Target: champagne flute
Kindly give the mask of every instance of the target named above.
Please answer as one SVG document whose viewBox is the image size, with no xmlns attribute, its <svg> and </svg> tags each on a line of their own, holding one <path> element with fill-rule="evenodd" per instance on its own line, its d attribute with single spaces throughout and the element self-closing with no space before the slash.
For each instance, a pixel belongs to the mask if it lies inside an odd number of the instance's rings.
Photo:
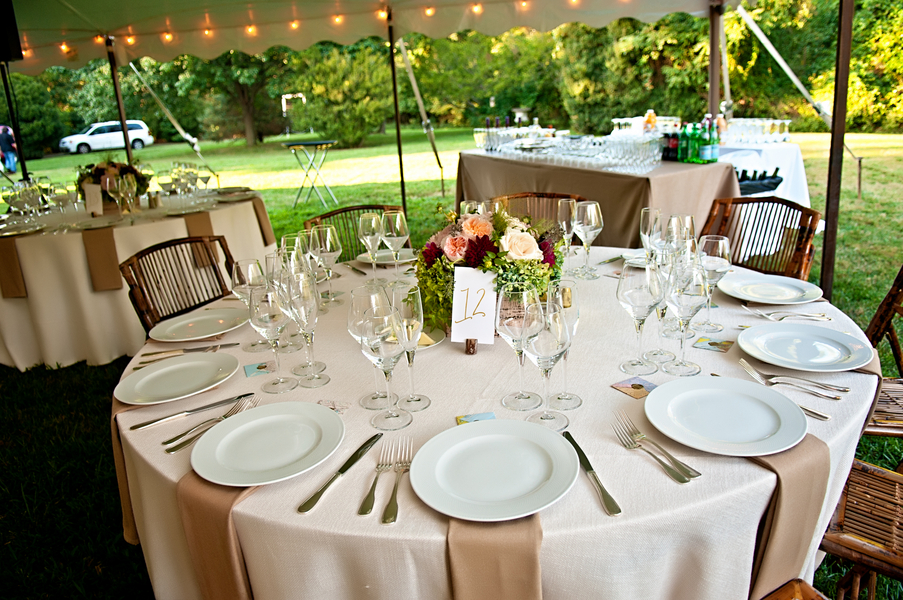
<svg viewBox="0 0 903 600">
<path fill-rule="evenodd" d="M 392 306 L 398 311 L 402 329 L 402 335 L 401 342 L 406 354 L 409 378 L 409 395 L 399 399 L 398 406 L 411 412 L 416 412 L 426 409 L 431 403 L 429 398 L 421 394 L 414 394 L 414 360 L 423 327 L 423 312 L 420 287 L 399 282 L 390 287 Z"/>
<path fill-rule="evenodd" d="M 564 279 L 556 283 L 550 283 L 547 292 L 547 304 L 557 304 L 561 309 L 568 326 L 568 330 L 572 344 L 579 321 L 579 305 L 576 281 Z M 568 348 L 562 358 L 562 369 L 564 390 L 550 399 L 549 407 L 558 410 L 570 410 L 575 409 L 582 405 L 582 400 L 578 395 L 567 392 L 567 364 L 570 348 Z"/>
<path fill-rule="evenodd" d="M 293 273 L 285 268 L 280 275 L 280 290 L 283 309 L 286 313 L 297 325 L 306 342 L 307 354 L 307 360 L 305 364 L 299 365 L 292 369 L 292 373 L 303 378 L 298 382 L 302 387 L 309 388 L 321 387 L 330 381 L 329 376 L 321 374 L 327 366 L 323 363 L 315 360 L 313 350 L 314 336 L 319 308 L 319 295 L 313 275 L 308 272 Z"/>
<path fill-rule="evenodd" d="M 367 212 L 362 214 L 359 218 L 359 223 L 358 232 L 359 238 L 367 251 L 368 257 L 372 265 L 373 273 L 373 277 L 365 282 L 368 284 L 373 285 L 382 285 L 386 283 L 386 280 L 377 277 L 377 265 L 376 267 L 377 254 L 381 241 L 382 234 L 381 217 L 378 213 Z"/>
<path fill-rule="evenodd" d="M 267 283 L 258 259 L 243 259 L 234 262 L 232 272 L 232 292 L 250 309 L 250 296 L 252 290 L 266 287 Z M 269 345 L 262 341 L 257 340 L 242 346 L 242 350 L 253 353 L 258 352 L 265 352 L 269 350 Z"/>
<path fill-rule="evenodd" d="M 496 331 L 514 349 L 519 365 L 519 390 L 506 395 L 502 400 L 503 406 L 512 410 L 533 410 L 541 405 L 542 400 L 539 395 L 524 390 L 524 343 L 539 332 L 542 326 L 541 311 L 528 311 L 529 306 L 540 305 L 539 295 L 534 287 L 520 282 L 503 285 L 499 293 L 496 314 Z"/>
<path fill-rule="evenodd" d="M 528 421 L 545 426 L 555 431 L 560 431 L 568 427 L 569 421 L 565 415 L 549 410 L 550 394 L 550 373 L 571 345 L 568 323 L 561 307 L 556 304 L 547 304 L 544 315 L 542 305 L 527 306 L 527 313 L 538 314 L 539 328 L 538 332 L 525 342 L 524 351 L 533 363 L 539 367 L 543 383 L 543 410 L 528 417 Z"/>
<path fill-rule="evenodd" d="M 557 219 L 562 231 L 562 237 L 566 241 L 565 248 L 565 254 L 561 272 L 571 275 L 574 273 L 574 269 L 568 270 L 565 268 L 567 259 L 570 256 L 573 236 L 577 218 L 577 203 L 575 199 L 565 198 L 558 201 L 558 215 Z"/>
<path fill-rule="evenodd" d="M 619 366 L 623 372 L 633 375 L 650 375 L 658 371 L 658 366 L 654 363 L 644 359 L 642 347 L 642 334 L 645 321 L 654 308 L 660 303 L 663 297 L 662 283 L 657 269 L 651 264 L 643 265 L 625 264 L 620 274 L 617 292 L 617 298 L 624 309 L 633 317 L 637 338 L 637 349 L 636 358 L 626 361 Z"/>
<path fill-rule="evenodd" d="M 380 286 L 365 285 L 352 290 L 349 311 L 347 321 L 347 330 L 359 345 L 363 335 L 364 315 L 368 309 L 391 307 L 391 303 L 385 288 Z M 382 410 L 386 404 L 386 393 L 380 390 L 380 377 L 378 368 L 374 365 L 375 386 L 376 392 L 366 394 L 359 399 L 359 404 L 364 408 L 370 410 Z M 397 396 L 391 399 L 397 401 Z"/>
<path fill-rule="evenodd" d="M 390 306 L 370 309 L 365 312 L 362 327 L 361 347 L 363 354 L 385 375 L 386 395 L 385 411 L 372 416 L 371 423 L 375 428 L 385 431 L 394 431 L 408 426 L 413 420 L 411 413 L 406 410 L 395 408 L 392 397 L 398 398 L 391 391 L 392 372 L 404 352 L 404 348 L 401 342 L 403 338 L 401 321 L 398 312 L 395 308 Z"/>
<path fill-rule="evenodd" d="M 714 289 L 717 284 L 729 270 L 731 265 L 730 243 L 727 237 L 715 235 L 707 235 L 702 237 L 699 244 L 700 260 L 702 266 L 705 271 L 707 286 L 706 316 L 704 322 L 695 324 L 696 330 L 712 333 L 724 330 L 723 325 L 711 322 L 711 300 Z"/>
<path fill-rule="evenodd" d="M 396 280 L 400 279 L 398 269 L 399 252 L 402 247 L 409 237 L 409 231 L 404 212 L 398 211 L 385 211 L 381 218 L 381 239 L 391 251 L 395 265 L 395 270 Z"/>
<path fill-rule="evenodd" d="M 336 230 L 333 225 L 318 225 L 311 230 L 310 239 L 310 251 L 323 266 L 326 272 L 327 292 L 323 304 L 339 306 L 344 303 L 332 289 L 331 284 L 333 271 L 337 258 L 341 255 L 342 247 Z"/>
<path fill-rule="evenodd" d="M 261 388 L 263 392 L 276 394 L 286 392 L 298 386 L 298 380 L 280 376 L 280 365 L 278 347 L 278 340 L 289 321 L 280 304 L 276 289 L 272 287 L 258 287 L 250 290 L 249 304 L 250 322 L 252 326 L 269 344 L 273 351 L 275 365 L 274 370 L 275 378 L 265 383 Z"/>
<path fill-rule="evenodd" d="M 590 280 L 594 280 L 600 277 L 594 268 L 589 266 L 589 256 L 591 244 L 603 229 L 603 221 L 601 211 L 598 202 L 592 201 L 582 201 L 577 203 L 577 213 L 574 231 L 583 243 L 585 258 L 584 266 L 575 273 L 578 278 Z"/>
<path fill-rule="evenodd" d="M 685 353 L 686 331 L 689 327 L 689 323 L 707 301 L 705 271 L 698 261 L 686 260 L 675 265 L 673 274 L 673 278 L 666 297 L 669 309 L 677 316 L 680 329 L 680 359 L 663 364 L 662 370 L 669 374 L 677 376 L 692 376 L 697 374 L 702 370 L 697 364 L 685 361 Z"/>
</svg>

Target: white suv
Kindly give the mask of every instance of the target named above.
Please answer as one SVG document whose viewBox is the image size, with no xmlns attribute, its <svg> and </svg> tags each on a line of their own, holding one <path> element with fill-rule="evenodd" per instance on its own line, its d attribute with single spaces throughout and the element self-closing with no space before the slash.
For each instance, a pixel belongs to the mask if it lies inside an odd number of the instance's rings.
<svg viewBox="0 0 903 600">
<path fill-rule="evenodd" d="M 61 150 L 75 153 L 84 154 L 95 150 L 125 148 L 121 125 L 119 121 L 104 122 L 92 124 L 79 133 L 63 138 L 59 144 Z M 133 149 L 140 149 L 153 143 L 154 139 L 145 123 L 139 120 L 127 120 L 129 140 Z"/>
</svg>

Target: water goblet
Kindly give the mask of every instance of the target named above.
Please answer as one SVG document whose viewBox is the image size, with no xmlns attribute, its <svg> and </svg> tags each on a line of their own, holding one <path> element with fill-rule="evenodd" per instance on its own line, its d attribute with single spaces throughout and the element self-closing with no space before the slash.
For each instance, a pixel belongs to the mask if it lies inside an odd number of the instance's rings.
<svg viewBox="0 0 903 600">
<path fill-rule="evenodd" d="M 275 368 L 274 369 L 275 378 L 266 382 L 262 387 L 262 391 L 275 394 L 286 392 L 298 386 L 297 380 L 280 376 L 280 365 L 278 347 L 278 340 L 289 321 L 280 304 L 276 289 L 272 287 L 259 287 L 250 290 L 249 303 L 250 322 L 252 326 L 269 344 L 273 351 Z"/>
<path fill-rule="evenodd" d="M 589 256 L 591 244 L 603 229 L 603 221 L 601 211 L 598 202 L 592 201 L 582 201 L 577 203 L 577 213 L 574 231 L 583 243 L 585 258 L 584 266 L 575 273 L 578 278 L 590 280 L 598 279 L 600 275 L 589 264 Z"/>
<path fill-rule="evenodd" d="M 401 342 L 403 338 L 401 322 L 396 308 L 390 306 L 370 309 L 365 312 L 362 326 L 361 347 L 363 354 L 385 375 L 386 393 L 384 406 L 386 410 L 373 416 L 371 423 L 375 428 L 385 431 L 394 431 L 408 426 L 413 420 L 411 413 L 406 410 L 394 407 L 395 401 L 391 400 L 398 397 L 391 392 L 392 372 L 404 352 L 404 348 Z"/>
<path fill-rule="evenodd" d="M 234 262 L 232 272 L 232 293 L 250 308 L 250 296 L 252 290 L 267 287 L 266 278 L 260 264 L 257 259 L 243 259 Z M 269 345 L 262 341 L 257 340 L 242 346 L 242 350 L 253 353 L 258 352 L 265 352 L 269 350 Z"/>
<path fill-rule="evenodd" d="M 391 252 L 394 259 L 396 280 L 400 279 L 398 268 L 399 251 L 409 238 L 409 231 L 404 212 L 398 211 L 385 211 L 381 218 L 381 238 Z"/>
<path fill-rule="evenodd" d="M 519 365 L 519 390 L 506 395 L 502 400 L 503 406 L 512 410 L 533 410 L 541 405 L 542 400 L 539 395 L 524 390 L 524 344 L 542 329 L 542 309 L 527 311 L 530 306 L 540 306 L 539 295 L 534 287 L 524 283 L 517 282 L 504 285 L 499 292 L 496 313 L 496 332 L 514 349 Z"/>
<path fill-rule="evenodd" d="M 579 321 L 579 307 L 577 286 L 575 281 L 564 279 L 556 283 L 550 283 L 547 292 L 547 304 L 555 304 L 561 307 L 566 323 L 567 323 L 572 345 Z M 573 410 L 582 405 L 582 400 L 578 395 L 567 392 L 567 364 L 570 348 L 568 348 L 562 358 L 563 391 L 552 397 L 549 404 L 551 408 L 558 410 Z"/>
<path fill-rule="evenodd" d="M 566 243 L 564 249 L 565 253 L 562 268 L 562 272 L 570 275 L 574 274 L 574 269 L 567 270 L 566 265 L 566 261 L 571 252 L 572 241 L 577 218 L 577 201 L 571 198 L 559 199 L 558 206 L 558 210 L 557 221 L 562 230 L 562 236 Z"/>
<path fill-rule="evenodd" d="M 391 307 L 391 302 L 385 288 L 381 286 L 365 285 L 351 291 L 350 306 L 347 321 L 347 330 L 359 345 L 363 334 L 364 316 L 368 309 Z M 366 394 L 359 399 L 359 404 L 364 408 L 370 410 L 382 410 L 386 404 L 386 393 L 380 390 L 380 376 L 378 368 L 374 365 L 375 388 L 376 392 Z M 391 399 L 397 401 L 397 396 Z"/>
<path fill-rule="evenodd" d="M 685 360 L 686 332 L 689 328 L 689 323 L 707 301 L 705 272 L 699 261 L 686 261 L 675 265 L 671 283 L 666 297 L 669 310 L 673 312 L 678 319 L 680 331 L 680 359 L 663 364 L 662 370 L 669 374 L 677 376 L 692 376 L 698 374 L 701 370 L 700 366 Z"/>
<path fill-rule="evenodd" d="M 645 321 L 654 308 L 660 303 L 663 297 L 663 291 L 661 279 L 657 269 L 653 264 L 641 265 L 625 264 L 620 274 L 617 291 L 618 301 L 633 319 L 635 327 L 637 340 L 637 349 L 636 358 L 626 361 L 619 366 L 623 372 L 633 375 L 650 375 L 658 371 L 658 365 L 643 358 L 642 334 Z"/>
<path fill-rule="evenodd" d="M 369 212 L 360 214 L 358 228 L 358 236 L 365 248 L 373 270 L 373 277 L 365 282 L 371 285 L 382 285 L 386 283 L 385 279 L 377 277 L 377 265 L 376 267 L 377 254 L 381 241 L 382 234 L 381 221 L 381 217 L 378 213 Z"/>
<path fill-rule="evenodd" d="M 727 237 L 715 235 L 707 235 L 702 237 L 699 244 L 700 262 L 705 272 L 706 278 L 706 289 L 707 295 L 705 320 L 701 323 L 697 322 L 694 326 L 697 330 L 712 333 L 721 331 L 725 328 L 720 324 L 711 321 L 711 300 L 714 289 L 717 284 L 730 269 L 731 263 L 730 245 Z"/>
<path fill-rule="evenodd" d="M 661 227 L 660 210 L 656 208 L 650 208 L 649 207 L 641 209 L 640 222 L 640 236 L 642 244 L 646 254 L 646 262 L 653 261 L 653 253 L 656 246 L 661 243 L 662 232 Z"/>
<path fill-rule="evenodd" d="M 327 291 L 322 304 L 338 306 L 344 303 L 332 289 L 331 282 L 334 268 L 337 258 L 341 255 L 342 247 L 337 231 L 333 225 L 319 225 L 312 228 L 310 235 L 310 251 L 323 266 L 326 272 Z"/>
<path fill-rule="evenodd" d="M 405 397 L 400 397 L 397 406 L 412 412 L 416 412 L 426 409 L 431 402 L 429 398 L 421 394 L 415 394 L 414 387 L 414 360 L 423 328 L 423 311 L 420 287 L 399 282 L 392 285 L 389 290 L 393 307 L 398 311 L 401 324 L 402 337 L 401 342 L 406 354 L 409 378 L 409 394 Z"/>
<path fill-rule="evenodd" d="M 284 268 L 279 275 L 282 305 L 285 312 L 297 325 L 306 343 L 307 359 L 305 364 L 299 365 L 292 369 L 292 373 L 302 377 L 298 384 L 306 388 L 312 388 L 321 387 L 330 381 L 329 376 L 322 374 L 326 367 L 324 363 L 314 360 L 314 335 L 318 317 L 320 297 L 318 293 L 314 276 L 308 272 L 293 273 Z"/>
<path fill-rule="evenodd" d="M 539 369 L 543 383 L 543 410 L 528 417 L 527 421 L 558 431 L 565 429 L 569 423 L 568 418 L 563 414 L 549 410 L 550 396 L 550 378 L 552 370 L 569 348 L 571 342 L 568 323 L 561 307 L 556 304 L 547 304 L 544 312 L 542 305 L 527 306 L 527 313 L 538 313 L 539 328 L 536 334 L 530 337 L 524 344 L 524 352 Z"/>
</svg>

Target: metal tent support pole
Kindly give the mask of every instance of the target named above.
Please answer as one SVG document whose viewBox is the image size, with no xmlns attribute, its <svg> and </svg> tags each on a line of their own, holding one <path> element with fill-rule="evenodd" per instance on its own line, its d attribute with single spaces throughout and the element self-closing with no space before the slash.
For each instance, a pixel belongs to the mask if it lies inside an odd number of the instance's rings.
<svg viewBox="0 0 903 600">
<path fill-rule="evenodd" d="M 14 135 L 16 142 L 17 155 L 21 171 L 21 177 L 24 182 L 29 179 L 28 173 L 24 156 L 24 145 L 20 130 L 18 116 L 12 100 L 11 87 L 11 82 L 9 77 L 8 62 L 0 62 L 0 74 L 2 77 L 6 100 Z M 0 166 L 0 172 L 4 168 Z"/>
<path fill-rule="evenodd" d="M 114 87 L 115 94 L 119 116 L 123 134 L 128 165 L 134 162 L 130 141 L 128 135 L 128 128 L 118 75 L 117 62 L 113 47 L 113 38 L 110 36 L 105 36 L 105 43 L 111 70 L 111 75 Z"/>
<path fill-rule="evenodd" d="M 394 107 L 395 113 L 396 136 L 399 164 L 400 183 L 402 204 L 403 211 L 407 214 L 406 205 L 406 198 L 402 154 L 402 144 L 400 130 L 400 117 L 397 84 L 396 71 L 394 55 L 395 51 L 395 42 L 392 21 L 392 12 L 389 8 L 387 16 L 388 34 L 390 49 L 390 64 L 392 79 Z"/>
<path fill-rule="evenodd" d="M 724 9 L 722 1 L 710 3 L 709 12 L 709 56 L 708 79 L 709 83 L 708 96 L 708 112 L 714 116 L 720 112 L 720 102 L 721 98 L 720 89 L 721 64 L 720 39 Z"/>
<path fill-rule="evenodd" d="M 820 284 L 826 298 L 832 300 L 840 200 L 845 128 L 847 109 L 853 20 L 855 9 L 855 0 L 840 0 L 838 35 L 836 61 L 834 102 L 832 114 L 832 127 L 829 160 L 825 218 L 826 222 Z"/>
</svg>

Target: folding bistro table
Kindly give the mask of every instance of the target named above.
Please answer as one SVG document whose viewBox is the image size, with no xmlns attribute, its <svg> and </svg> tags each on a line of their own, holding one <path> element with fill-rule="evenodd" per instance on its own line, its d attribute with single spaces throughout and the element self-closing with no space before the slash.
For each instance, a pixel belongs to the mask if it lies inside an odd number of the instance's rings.
<svg viewBox="0 0 903 600">
<path fill-rule="evenodd" d="M 295 208 L 306 185 L 310 180 L 310 187 L 305 198 L 306 203 L 309 199 L 312 190 L 316 193 L 325 208 L 327 204 L 315 183 L 318 178 L 334 202 L 338 205 L 338 201 L 320 173 L 320 169 L 326 157 L 328 149 L 335 144 L 337 140 L 326 140 L 324 141 L 309 141 L 291 142 L 281 144 L 291 151 L 304 171 L 304 177 L 292 207 Z M 314 175 L 309 175 L 312 170 Z"/>
</svg>

